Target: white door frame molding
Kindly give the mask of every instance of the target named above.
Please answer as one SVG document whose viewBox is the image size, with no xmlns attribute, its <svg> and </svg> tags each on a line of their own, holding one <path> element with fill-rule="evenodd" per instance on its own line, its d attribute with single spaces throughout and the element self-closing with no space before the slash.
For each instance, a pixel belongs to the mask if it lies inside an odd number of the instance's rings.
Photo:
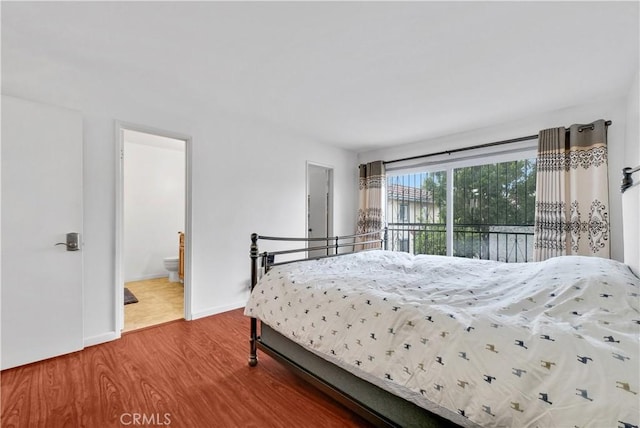
<svg viewBox="0 0 640 428">
<path fill-rule="evenodd" d="M 184 320 L 192 320 L 191 260 L 192 248 L 192 154 L 192 138 L 188 135 L 147 126 L 117 120 L 115 124 L 116 144 L 116 193 L 115 262 L 115 280 L 114 289 L 115 297 L 114 318 L 116 322 L 116 334 L 120 338 L 124 323 L 124 297 L 123 293 L 124 283 L 124 168 L 123 162 L 124 146 L 124 131 L 134 131 L 185 141 L 185 230 L 184 259 Z"/>
</svg>

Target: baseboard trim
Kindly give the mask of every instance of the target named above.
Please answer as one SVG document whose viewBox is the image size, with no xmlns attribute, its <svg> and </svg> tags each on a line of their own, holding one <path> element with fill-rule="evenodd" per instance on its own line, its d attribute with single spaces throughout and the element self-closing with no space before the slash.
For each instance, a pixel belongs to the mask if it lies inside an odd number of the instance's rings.
<svg viewBox="0 0 640 428">
<path fill-rule="evenodd" d="M 192 320 L 205 317 L 214 315 L 232 310 L 241 308 L 246 305 L 246 301 L 244 300 L 241 302 L 237 302 L 232 304 L 210 308 L 202 311 L 192 312 Z"/>
<path fill-rule="evenodd" d="M 121 334 L 115 331 L 105 333 L 98 335 L 84 338 L 84 347 L 88 347 L 108 342 L 119 339 L 121 336 Z"/>
</svg>

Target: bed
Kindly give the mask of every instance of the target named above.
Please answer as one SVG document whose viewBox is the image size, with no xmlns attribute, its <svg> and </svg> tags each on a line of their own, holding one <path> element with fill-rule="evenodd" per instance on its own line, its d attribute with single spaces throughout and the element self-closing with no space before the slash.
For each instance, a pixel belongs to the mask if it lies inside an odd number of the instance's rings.
<svg viewBox="0 0 640 428">
<path fill-rule="evenodd" d="M 244 313 L 251 318 L 250 365 L 257 365 L 257 348 L 290 365 L 315 384 L 379 426 L 614 427 L 637 428 L 640 423 L 639 371 L 640 325 L 640 280 L 626 264 L 611 260 L 573 256 L 560 257 L 537 263 L 513 264 L 437 256 L 419 256 L 383 250 L 385 240 L 379 240 L 379 249 L 335 256 L 343 248 L 338 237 L 329 256 L 310 260 L 276 262 L 275 257 L 290 256 L 294 249 L 259 253 L 258 240 L 275 240 L 280 245 L 284 239 L 253 235 L 251 247 L 253 291 Z"/>
</svg>

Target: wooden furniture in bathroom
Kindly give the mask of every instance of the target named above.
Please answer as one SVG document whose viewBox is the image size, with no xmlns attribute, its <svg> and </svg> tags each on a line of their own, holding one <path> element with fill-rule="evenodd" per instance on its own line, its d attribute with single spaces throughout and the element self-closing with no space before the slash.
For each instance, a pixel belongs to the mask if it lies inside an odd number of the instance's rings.
<svg viewBox="0 0 640 428">
<path fill-rule="evenodd" d="M 179 232 L 179 268 L 178 272 L 179 276 L 179 279 L 184 280 L 184 232 Z"/>
</svg>

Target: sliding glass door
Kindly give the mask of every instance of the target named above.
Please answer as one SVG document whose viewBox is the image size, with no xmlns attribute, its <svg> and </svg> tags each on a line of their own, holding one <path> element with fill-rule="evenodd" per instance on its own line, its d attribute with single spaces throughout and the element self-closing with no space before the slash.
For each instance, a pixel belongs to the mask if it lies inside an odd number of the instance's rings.
<svg viewBox="0 0 640 428">
<path fill-rule="evenodd" d="M 533 236 L 536 169 L 535 157 L 491 163 L 478 161 L 476 165 L 457 166 L 452 164 L 433 172 L 391 175 L 387 179 L 387 194 L 386 217 L 389 230 L 389 246 L 391 250 L 422 254 L 446 255 L 511 262 L 531 261 L 533 254 Z"/>
</svg>

